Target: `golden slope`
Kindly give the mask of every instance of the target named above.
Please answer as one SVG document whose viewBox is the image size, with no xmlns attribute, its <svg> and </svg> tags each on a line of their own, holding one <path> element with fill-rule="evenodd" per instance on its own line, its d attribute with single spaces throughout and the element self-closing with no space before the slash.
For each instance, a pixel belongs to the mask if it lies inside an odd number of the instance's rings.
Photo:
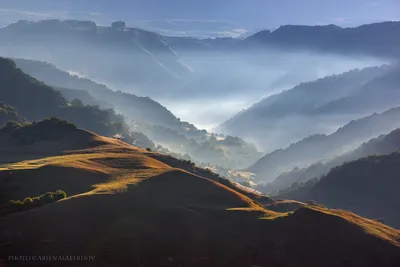
<svg viewBox="0 0 400 267">
<path fill-rule="evenodd" d="M 9 255 L 96 255 L 96 262 L 29 262 L 38 266 L 134 266 L 347 266 L 400 266 L 399 231 L 344 211 L 328 210 L 316 207 L 305 207 L 289 213 L 282 213 L 266 210 L 247 196 L 218 183 L 170 166 L 168 158 L 139 149 L 117 140 L 91 135 L 91 145 L 42 159 L 28 160 L 2 166 L 1 175 L 12 172 L 8 178 L 0 178 L 2 185 L 19 184 L 6 191 L 16 198 L 39 195 L 38 191 L 66 190 L 71 196 L 66 199 L 34 209 L 9 215 L 0 219 L 0 251 L 5 251 L 3 258 Z M 304 204 L 288 202 L 283 204 Z"/>
</svg>

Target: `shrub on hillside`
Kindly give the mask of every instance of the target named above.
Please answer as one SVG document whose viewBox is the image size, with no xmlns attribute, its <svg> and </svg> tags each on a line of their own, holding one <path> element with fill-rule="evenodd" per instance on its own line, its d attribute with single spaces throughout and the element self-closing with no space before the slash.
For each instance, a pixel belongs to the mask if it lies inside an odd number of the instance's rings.
<svg viewBox="0 0 400 267">
<path fill-rule="evenodd" d="M 58 190 L 54 192 L 48 192 L 44 194 L 37 197 L 28 197 L 22 200 L 10 200 L 9 203 L 0 207 L 0 216 L 3 216 L 8 214 L 17 212 L 27 210 L 38 207 L 66 198 L 67 196 L 66 192 L 61 190 Z"/>
<path fill-rule="evenodd" d="M 8 122 L 0 129 L 0 133 L 3 134 L 11 133 L 12 132 L 17 129 L 21 128 L 23 126 L 19 123 L 14 121 L 10 121 Z"/>
</svg>

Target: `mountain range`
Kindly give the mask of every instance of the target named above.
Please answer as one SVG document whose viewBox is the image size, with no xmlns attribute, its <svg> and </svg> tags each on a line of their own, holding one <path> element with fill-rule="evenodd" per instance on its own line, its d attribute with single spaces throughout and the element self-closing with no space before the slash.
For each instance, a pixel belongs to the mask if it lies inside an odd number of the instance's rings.
<svg viewBox="0 0 400 267">
<path fill-rule="evenodd" d="M 11 24 L 4 28 L 0 29 L 1 48 L 6 52 L 7 56 L 15 56 L 27 58 L 33 58 L 28 55 L 34 55 L 45 61 L 51 62 L 65 69 L 75 69 L 99 80 L 106 80 L 117 85 L 126 82 L 132 82 L 138 86 L 153 86 L 151 77 L 157 76 L 159 82 L 172 83 L 180 77 L 189 74 L 190 70 L 180 61 L 176 53 L 165 43 L 160 35 L 139 29 L 133 29 L 125 28 L 124 24 L 120 25 L 118 23 L 112 27 L 99 27 L 94 22 L 84 21 L 75 21 L 46 20 L 35 22 L 21 21 Z M 78 69 L 72 57 L 64 56 L 68 54 L 72 54 L 81 59 Z M 43 47 L 51 45 L 52 51 L 47 50 Z M 118 65 L 114 64 L 117 57 L 119 57 Z M 124 55 L 123 59 L 120 55 L 122 51 Z"/>
<path fill-rule="evenodd" d="M 273 31 L 264 30 L 246 38 L 203 38 L 167 36 L 127 26 L 123 21 L 116 21 L 109 26 L 100 26 L 90 21 L 46 20 L 37 22 L 19 21 L 0 29 L 0 88 L 0 266 L 204 266 L 263 266 L 352 267 L 379 266 L 396 267 L 400 265 L 399 169 L 400 153 L 399 37 L 399 22 L 378 23 L 352 28 L 334 26 L 283 26 Z M 216 132 L 199 128 L 173 114 L 186 106 L 193 104 L 190 111 L 221 123 Z M 226 109 L 233 114 L 247 101 L 249 107 L 224 122 L 220 110 Z M 73 255 L 86 255 L 90 261 L 77 260 Z M 212 113 L 202 111 L 212 105 Z"/>
<path fill-rule="evenodd" d="M 385 107 L 400 105 L 397 96 L 396 84 L 391 77 L 397 77 L 398 70 L 388 66 L 382 66 L 350 71 L 339 75 L 330 76 L 314 81 L 302 83 L 290 89 L 263 99 L 249 108 L 242 111 L 218 127 L 218 131 L 246 138 L 255 142 L 264 150 L 270 151 L 282 147 L 316 132 L 325 133 L 330 131 L 333 125 L 342 125 L 349 121 L 374 112 L 384 111 Z M 385 94 L 381 94 L 381 101 L 375 96 L 386 89 Z M 371 101 L 375 101 L 373 105 L 368 105 Z M 345 110 L 346 106 L 353 109 Z"/>
<path fill-rule="evenodd" d="M 198 162 L 210 164 L 216 164 L 230 168 L 238 166 L 243 168 L 256 161 L 260 155 L 255 146 L 239 138 L 229 137 L 212 137 L 207 131 L 198 129 L 190 123 L 183 122 L 163 106 L 148 97 L 139 97 L 135 95 L 112 90 L 105 86 L 94 82 L 86 78 L 79 78 L 57 68 L 53 65 L 43 62 L 20 59 L 13 59 L 17 67 L 41 81 L 45 82 L 59 91 L 48 88 L 43 95 L 50 93 L 55 94 L 62 98 L 62 103 L 56 106 L 68 106 L 67 102 L 76 99 L 82 100 L 82 105 L 96 105 L 89 108 L 94 111 L 98 107 L 112 111 L 115 117 L 119 113 L 124 116 L 118 120 L 125 125 L 124 129 L 130 128 L 136 137 L 136 145 L 153 149 L 157 147 L 153 142 L 162 145 L 161 150 L 170 153 L 190 154 L 185 158 L 193 159 Z M 82 127 L 109 136 L 120 133 L 125 139 L 130 135 L 127 130 L 119 132 L 115 130 L 108 132 L 97 130 L 82 123 L 87 118 L 81 118 L 80 124 L 77 118 L 72 119 L 51 111 L 51 107 L 45 105 L 45 111 L 37 116 L 33 117 L 34 112 L 39 112 L 39 108 L 35 106 L 23 106 L 22 111 L 28 113 L 31 120 L 43 119 L 49 116 L 57 116 L 71 121 Z M 23 105 L 15 102 L 17 98 L 7 90 L 13 87 L 8 87 L 1 90 L 5 95 L 5 100 L 18 109 Z M 20 99 L 31 100 L 22 93 Z M 42 100 L 36 103 L 42 107 Z M 24 79 L 32 79 L 25 75 Z M 80 109 L 89 109 L 87 106 Z M 30 112 L 31 108 L 35 111 Z"/>
<path fill-rule="evenodd" d="M 398 120 L 400 113 L 400 108 L 394 108 L 379 114 L 375 113 L 369 116 L 354 120 L 340 128 L 330 135 L 319 134 L 310 136 L 298 142 L 292 144 L 286 148 L 274 151 L 264 156 L 252 166 L 248 168 L 249 171 L 255 173 L 260 179 L 268 182 L 274 180 L 280 173 L 291 170 L 296 167 L 306 167 L 318 161 L 326 161 L 355 148 L 365 142 L 379 135 L 387 133 L 399 127 L 400 127 L 400 121 Z"/>
<path fill-rule="evenodd" d="M 387 22 L 368 24 L 352 28 L 343 28 L 335 25 L 313 26 L 285 25 L 272 32 L 268 30 L 259 32 L 247 38 L 246 40 L 262 45 L 269 46 L 284 47 L 295 49 L 310 49 L 316 51 L 321 51 L 339 53 L 343 53 L 370 54 L 379 56 L 396 57 L 400 56 L 398 47 L 400 43 L 400 39 L 397 34 L 400 30 L 400 22 Z"/>
<path fill-rule="evenodd" d="M 334 158 L 326 162 L 317 162 L 306 168 L 301 168 L 295 167 L 292 171 L 282 173 L 274 180 L 262 187 L 263 189 L 259 188 L 259 190 L 270 193 L 276 193 L 279 191 L 284 191 L 292 187 L 296 187 L 297 185 L 305 183 L 310 180 L 321 177 L 328 173 L 333 168 L 348 162 L 372 155 L 384 155 L 396 152 L 400 150 L 400 130 L 396 129 L 388 134 L 382 135 L 376 138 L 374 138 L 364 143 L 355 149 Z"/>
</svg>

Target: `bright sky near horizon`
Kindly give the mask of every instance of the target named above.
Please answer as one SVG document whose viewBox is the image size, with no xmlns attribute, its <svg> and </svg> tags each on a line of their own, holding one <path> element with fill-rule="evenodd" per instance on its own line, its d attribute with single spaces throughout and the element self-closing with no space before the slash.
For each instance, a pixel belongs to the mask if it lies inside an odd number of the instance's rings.
<svg viewBox="0 0 400 267">
<path fill-rule="evenodd" d="M 149 20 L 166 20 L 170 19 L 189 20 L 216 20 L 229 21 L 251 30 L 277 27 L 284 24 L 336 24 L 344 26 L 352 26 L 367 23 L 386 20 L 400 20 L 400 0 L 0 0 L 0 15 L 3 21 L 8 18 L 8 22 L 20 19 L 29 19 L 36 20 L 50 17 L 88 19 L 106 22 L 118 19 L 130 22 Z"/>
</svg>

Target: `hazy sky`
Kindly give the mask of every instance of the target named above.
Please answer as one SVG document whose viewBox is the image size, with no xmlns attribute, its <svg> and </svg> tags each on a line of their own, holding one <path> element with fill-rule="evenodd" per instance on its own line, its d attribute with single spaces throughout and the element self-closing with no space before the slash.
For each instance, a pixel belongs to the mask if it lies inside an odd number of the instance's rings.
<svg viewBox="0 0 400 267">
<path fill-rule="evenodd" d="M 400 0 L 0 0 L 0 17 L 3 24 L 5 20 L 11 21 L 26 17 L 32 19 L 53 16 L 64 18 L 86 18 L 105 22 L 110 20 L 119 19 L 131 22 L 146 20 L 162 20 L 171 19 L 194 20 L 218 20 L 229 21 L 251 30 L 274 27 L 284 24 L 328 24 L 333 23 L 346 26 L 350 26 L 377 21 L 388 20 L 400 20 Z"/>
</svg>

